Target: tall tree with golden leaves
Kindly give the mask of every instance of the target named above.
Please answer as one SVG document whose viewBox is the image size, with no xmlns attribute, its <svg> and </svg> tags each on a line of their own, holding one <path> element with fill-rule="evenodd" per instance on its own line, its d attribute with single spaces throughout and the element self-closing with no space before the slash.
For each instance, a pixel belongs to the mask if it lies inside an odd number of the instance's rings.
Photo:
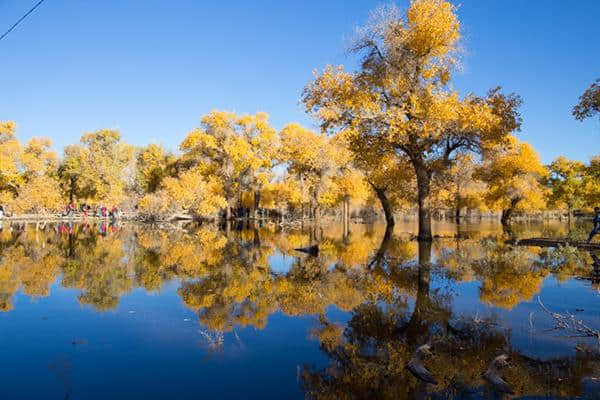
<svg viewBox="0 0 600 400">
<path fill-rule="evenodd" d="M 22 177 L 19 166 L 20 160 L 23 150 L 22 146 L 15 136 L 16 124 L 11 121 L 0 122 L 0 203 L 6 204 L 17 195 L 19 186 L 22 181 Z"/>
<path fill-rule="evenodd" d="M 489 151 L 482 166 L 475 172 L 474 177 L 485 182 L 488 186 L 484 198 L 489 208 L 502 210 L 501 222 L 504 226 L 509 223 L 515 211 L 541 209 L 545 207 L 545 192 L 541 182 L 549 173 L 541 163 L 537 152 L 527 143 L 518 141 L 514 136 L 509 136 L 506 145 L 499 145 L 494 149 Z"/>
<path fill-rule="evenodd" d="M 119 131 L 103 129 L 93 132 L 83 134 L 80 140 L 81 144 L 66 146 L 64 157 L 59 168 L 59 173 L 63 187 L 72 202 L 74 198 L 83 199 L 95 203 L 119 204 L 124 198 L 127 181 L 128 170 L 132 169 L 133 147 L 123 142 Z M 129 175 L 134 175 L 132 170 Z"/>
<path fill-rule="evenodd" d="M 321 207 L 320 201 L 322 196 L 335 173 L 337 168 L 335 148 L 327 137 L 309 130 L 296 123 L 292 123 L 285 126 L 281 132 L 282 148 L 281 153 L 284 160 L 288 163 L 289 173 L 294 176 L 300 181 L 301 187 L 309 193 L 310 203 L 310 211 L 317 225 L 320 219 Z"/>
<path fill-rule="evenodd" d="M 419 239 L 431 241 L 430 184 L 433 175 L 450 167 L 457 151 L 479 151 L 484 144 L 498 142 L 508 133 L 520 127 L 520 119 L 517 109 L 521 100 L 515 95 L 502 95 L 498 89 L 492 90 L 485 99 L 470 95 L 463 98 L 447 86 L 456 63 L 460 26 L 453 4 L 443 0 L 412 0 L 404 16 L 395 7 L 378 9 L 367 27 L 359 29 L 359 37 L 352 50 L 364 55 L 360 70 L 354 73 L 347 72 L 341 67 L 328 67 L 306 87 L 303 98 L 306 109 L 317 116 L 324 130 L 352 129 L 362 136 L 380 137 L 392 147 L 394 151 L 410 159 L 416 177 L 419 212 Z M 373 165 L 380 161 L 374 158 Z"/>
<path fill-rule="evenodd" d="M 569 221 L 573 209 L 584 205 L 585 165 L 583 162 L 568 160 L 565 156 L 560 156 L 549 165 L 549 174 L 546 183 L 551 192 L 549 194 L 549 202 L 551 206 L 562 207 L 567 207 Z"/>
<path fill-rule="evenodd" d="M 238 116 L 234 113 L 215 110 L 202 117 L 202 126 L 190 132 L 179 147 L 184 152 L 181 162 L 202 168 L 207 176 L 212 175 L 220 179 L 223 189 L 223 193 L 227 203 L 225 215 L 228 220 L 231 216 L 230 209 L 236 204 L 236 200 L 240 203 L 243 188 L 250 188 L 256 192 L 267 182 L 274 155 L 272 152 L 278 147 L 276 133 L 268 124 L 268 116 L 262 112 L 253 116 L 249 115 Z"/>
</svg>

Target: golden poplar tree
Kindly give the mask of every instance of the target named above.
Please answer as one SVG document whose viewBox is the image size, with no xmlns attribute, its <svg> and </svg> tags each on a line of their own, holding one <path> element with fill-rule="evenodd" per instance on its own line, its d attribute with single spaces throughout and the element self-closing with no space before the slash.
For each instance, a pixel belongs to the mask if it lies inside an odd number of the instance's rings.
<svg viewBox="0 0 600 400">
<path fill-rule="evenodd" d="M 432 176 L 451 167 L 457 151 L 479 151 L 484 144 L 500 141 L 507 133 L 520 127 L 520 119 L 516 110 L 521 100 L 513 95 L 507 97 L 494 88 L 485 99 L 470 95 L 462 98 L 448 86 L 452 72 L 456 64 L 460 26 L 453 4 L 443 0 L 412 0 L 404 16 L 395 7 L 379 9 L 366 27 L 359 30 L 359 37 L 352 50 L 364 55 L 358 72 L 347 72 L 341 67 L 328 67 L 306 87 L 303 98 L 306 109 L 320 119 L 323 130 L 351 129 L 357 132 L 362 143 L 368 141 L 362 137 L 382 139 L 371 141 L 375 143 L 385 142 L 397 153 L 407 157 L 412 165 L 416 180 L 419 211 L 419 239 L 431 240 L 430 187 Z M 380 160 L 374 159 L 372 163 L 377 164 Z"/>
<path fill-rule="evenodd" d="M 501 219 L 503 226 L 509 223 L 515 211 L 538 210 L 545 207 L 545 191 L 540 182 L 547 176 L 547 170 L 541 163 L 538 155 L 529 143 L 521 142 L 513 136 L 508 136 L 506 145 L 499 145 L 488 151 L 483 165 L 476 171 L 474 176 L 487 184 L 487 188 L 484 198 L 489 208 L 503 210 Z"/>
</svg>

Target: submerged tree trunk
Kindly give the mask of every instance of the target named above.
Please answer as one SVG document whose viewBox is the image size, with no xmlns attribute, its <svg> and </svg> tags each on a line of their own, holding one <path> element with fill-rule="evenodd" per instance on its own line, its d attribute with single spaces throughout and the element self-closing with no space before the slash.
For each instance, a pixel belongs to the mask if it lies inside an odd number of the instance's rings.
<svg viewBox="0 0 600 400">
<path fill-rule="evenodd" d="M 253 217 L 256 221 L 258 218 L 258 213 L 260 202 L 260 193 L 258 190 L 254 192 L 254 204 Z"/>
<path fill-rule="evenodd" d="M 349 233 L 349 196 L 344 196 L 343 201 L 343 211 L 342 211 L 344 235 L 344 239 L 345 241 L 348 237 Z"/>
<path fill-rule="evenodd" d="M 418 245 L 418 263 L 417 292 L 414 309 L 413 313 L 406 327 L 406 338 L 409 343 L 417 343 L 419 340 L 428 335 L 429 329 L 431 322 L 428 316 L 432 311 L 432 304 L 430 296 L 431 255 L 431 245 L 430 241 L 425 241 L 421 240 Z"/>
<path fill-rule="evenodd" d="M 385 215 L 387 226 L 394 226 L 395 222 L 392 208 L 390 202 L 386 195 L 386 189 L 376 187 L 372 185 L 373 188 L 377 196 L 381 203 Z"/>
<path fill-rule="evenodd" d="M 369 269 L 376 269 L 382 267 L 384 262 L 385 256 L 390 246 L 392 241 L 393 231 L 393 221 L 392 224 L 387 224 L 386 227 L 385 232 L 378 250 L 371 261 L 368 266 Z"/>
<path fill-rule="evenodd" d="M 456 223 L 460 224 L 461 201 L 460 192 L 460 186 L 458 183 L 456 186 L 456 192 L 455 211 L 455 219 Z"/>
<path fill-rule="evenodd" d="M 260 247 L 261 244 L 259 231 L 256 225 L 254 225 L 253 230 L 253 245 L 256 247 Z"/>
<path fill-rule="evenodd" d="M 506 226 L 506 225 L 510 224 L 512 216 L 513 216 L 515 208 L 520 200 L 519 198 L 515 198 L 511 200 L 509 208 L 502 211 L 501 220 L 502 225 Z"/>
<path fill-rule="evenodd" d="M 418 198 L 418 211 L 419 221 L 418 240 L 423 241 L 432 241 L 431 219 L 430 198 L 430 186 L 431 176 L 424 166 L 414 163 L 415 173 L 416 171 Z"/>
<path fill-rule="evenodd" d="M 349 220 L 349 198 L 348 196 L 344 196 L 343 201 L 343 219 L 345 225 Z"/>
</svg>

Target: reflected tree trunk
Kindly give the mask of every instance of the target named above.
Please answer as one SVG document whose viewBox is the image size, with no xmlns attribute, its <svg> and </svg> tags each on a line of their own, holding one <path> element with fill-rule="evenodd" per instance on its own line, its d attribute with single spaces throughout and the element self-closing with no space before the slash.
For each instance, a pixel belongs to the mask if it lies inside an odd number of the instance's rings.
<svg viewBox="0 0 600 400">
<path fill-rule="evenodd" d="M 371 261 L 368 266 L 369 269 L 373 268 L 378 269 L 382 267 L 383 262 L 391 244 L 393 235 L 393 225 L 387 224 L 384 235 L 382 241 L 378 250 Z"/>
<path fill-rule="evenodd" d="M 260 238 L 260 234 L 255 222 L 253 229 L 253 245 L 256 247 L 260 247 L 261 243 Z"/>
<path fill-rule="evenodd" d="M 348 235 L 349 229 L 349 196 L 344 196 L 343 201 L 343 207 L 342 214 L 344 234 L 344 240 L 346 240 Z"/>
<path fill-rule="evenodd" d="M 408 323 L 406 330 L 407 341 L 412 344 L 418 343 L 424 337 L 428 336 L 430 322 L 427 317 L 427 313 L 432 309 L 430 294 L 431 256 L 431 241 L 418 241 L 418 269 L 417 292 L 414 309 L 413 313 Z"/>
</svg>

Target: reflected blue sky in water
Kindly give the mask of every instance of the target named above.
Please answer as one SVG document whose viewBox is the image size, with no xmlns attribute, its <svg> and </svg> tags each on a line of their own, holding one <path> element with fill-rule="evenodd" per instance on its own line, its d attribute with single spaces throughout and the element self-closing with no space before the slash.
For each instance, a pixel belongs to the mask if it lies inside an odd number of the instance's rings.
<svg viewBox="0 0 600 400">
<path fill-rule="evenodd" d="M 329 360 L 312 333 L 320 321 L 317 313 L 290 315 L 278 310 L 270 313 L 265 327 L 237 325 L 220 335 L 201 323 L 195 310 L 184 303 L 179 290 L 183 281 L 194 281 L 201 278 L 173 278 L 164 280 L 159 291 L 150 291 L 136 286 L 122 294 L 115 309 L 101 311 L 92 305 L 79 303 L 80 289 L 64 288 L 61 274 L 52 283 L 49 296 L 31 297 L 20 289 L 12 299 L 13 310 L 0 313 L 0 349 L 3 360 L 3 382 L 0 386 L 0 398 L 18 399 L 41 398 L 63 398 L 68 393 L 74 399 L 255 398 L 289 399 L 305 397 L 298 377 L 302 367 L 309 365 L 316 369 L 326 368 Z M 454 319 L 492 316 L 500 330 L 509 332 L 511 345 L 525 355 L 540 358 L 575 355 L 575 340 L 566 339 L 555 333 L 542 333 L 552 326 L 552 321 L 536 302 L 539 294 L 548 308 L 554 311 L 575 311 L 592 326 L 600 327 L 600 292 L 589 281 L 572 278 L 560 281 L 553 275 L 545 276 L 539 293 L 530 299 L 522 300 L 510 310 L 485 303 L 480 298 L 481 281 L 456 281 L 448 277 L 444 268 L 433 267 L 429 292 L 446 296 Z M 272 273 L 282 276 L 290 274 L 301 255 L 277 249 L 268 256 L 268 264 Z M 330 304 L 325 309 L 326 319 L 346 326 L 353 314 Z M 263 247 L 275 246 L 277 239 L 263 234 Z M 136 247 L 125 235 L 123 247 Z M 414 298 L 408 296 L 409 312 L 414 308 Z M 530 312 L 534 333 L 530 328 Z"/>
</svg>

